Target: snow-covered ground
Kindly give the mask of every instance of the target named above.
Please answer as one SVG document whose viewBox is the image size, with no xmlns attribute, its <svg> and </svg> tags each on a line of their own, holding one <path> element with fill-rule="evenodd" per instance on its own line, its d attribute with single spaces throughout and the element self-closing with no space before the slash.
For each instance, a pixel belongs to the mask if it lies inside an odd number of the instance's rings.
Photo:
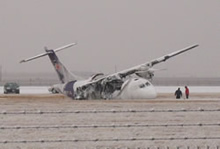
<svg viewBox="0 0 220 149">
<path fill-rule="evenodd" d="M 23 94 L 49 94 L 50 92 L 48 90 L 49 87 L 47 86 L 21 86 L 20 89 L 20 93 Z M 220 86 L 189 86 L 189 89 L 191 93 L 220 93 Z M 174 93 L 179 86 L 155 86 L 157 93 Z M 0 94 L 2 94 L 4 89 L 2 88 L 4 87 L 0 86 Z M 185 90 L 184 87 L 180 87 L 183 92 Z"/>
<path fill-rule="evenodd" d="M 220 100 L 215 100 L 208 98 L 200 100 L 190 98 L 189 100 L 178 100 L 168 95 L 164 98 L 160 98 L 156 100 L 71 100 L 68 98 L 59 98 L 55 96 L 48 98 L 41 97 L 40 99 L 35 95 L 31 95 L 24 98 L 15 98 L 12 96 L 5 97 L 0 99 L 0 117 L 1 121 L 0 128 L 0 149 L 63 149 L 143 149 L 195 149 L 219 149 L 220 141 L 220 128 L 219 124 L 220 116 Z"/>
</svg>

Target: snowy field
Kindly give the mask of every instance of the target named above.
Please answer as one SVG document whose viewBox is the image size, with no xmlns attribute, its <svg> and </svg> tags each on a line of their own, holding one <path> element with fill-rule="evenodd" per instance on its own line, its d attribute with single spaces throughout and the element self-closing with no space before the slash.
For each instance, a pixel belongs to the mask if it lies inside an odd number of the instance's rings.
<svg viewBox="0 0 220 149">
<path fill-rule="evenodd" d="M 73 100 L 57 94 L 49 94 L 47 87 L 21 87 L 21 95 L 0 95 L 0 148 L 3 149 L 33 149 L 59 149 L 63 148 L 68 149 L 144 149 L 209 149 L 219 149 L 220 143 L 220 126 L 219 122 L 220 116 L 220 87 L 190 87 L 191 94 L 190 99 L 184 100 L 176 100 L 172 94 L 179 86 L 167 87 L 159 86 L 155 87 L 159 95 L 158 99 L 148 100 Z M 3 93 L 3 87 L 0 87 L 0 94 Z M 184 92 L 184 86 L 180 89 Z"/>
<path fill-rule="evenodd" d="M 71 100 L 68 98 L 60 98 L 57 94 L 50 98 L 39 98 L 40 95 L 28 95 L 28 97 L 22 98 L 17 98 L 13 96 L 5 96 L 0 99 L 0 117 L 1 121 L 0 128 L 0 148 L 5 149 L 94 149 L 169 149 L 219 149 L 220 143 L 220 127 L 219 123 L 220 115 L 220 101 L 207 98 L 204 100 L 195 100 L 191 98 L 188 100 L 177 100 L 169 97 L 152 100 Z"/>
<path fill-rule="evenodd" d="M 20 93 L 23 94 L 49 94 L 50 92 L 48 90 L 49 87 L 47 86 L 21 86 L 20 89 Z M 190 92 L 193 93 L 220 93 L 220 86 L 189 86 Z M 157 93 L 174 93 L 179 86 L 155 86 Z M 4 87 L 0 86 L 0 94 L 2 94 L 4 89 L 2 88 Z M 183 92 L 185 90 L 184 87 L 180 87 Z"/>
</svg>

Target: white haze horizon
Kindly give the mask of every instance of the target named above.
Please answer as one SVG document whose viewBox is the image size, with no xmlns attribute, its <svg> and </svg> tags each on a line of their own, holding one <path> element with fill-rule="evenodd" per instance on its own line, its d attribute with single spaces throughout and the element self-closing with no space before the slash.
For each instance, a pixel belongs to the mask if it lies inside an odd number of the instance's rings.
<svg viewBox="0 0 220 149">
<path fill-rule="evenodd" d="M 21 86 L 20 89 L 20 94 L 51 94 L 48 90 L 49 86 Z M 190 89 L 190 93 L 220 93 L 220 87 L 214 86 L 190 86 L 189 89 Z M 184 91 L 184 87 L 178 86 L 155 86 L 157 93 L 174 93 L 176 89 L 180 87 L 183 93 Z M 0 86 L 0 94 L 3 94 L 3 90 L 4 90 L 3 86 Z"/>
</svg>

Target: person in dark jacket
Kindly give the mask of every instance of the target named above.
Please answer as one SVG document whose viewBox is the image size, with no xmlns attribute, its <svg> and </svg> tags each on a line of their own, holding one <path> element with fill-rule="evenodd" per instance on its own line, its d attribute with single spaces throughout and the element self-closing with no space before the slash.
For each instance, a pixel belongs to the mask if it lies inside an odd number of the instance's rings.
<svg viewBox="0 0 220 149">
<path fill-rule="evenodd" d="M 189 97 L 189 89 L 186 85 L 185 88 L 185 94 L 187 100 Z"/>
<path fill-rule="evenodd" d="M 180 99 L 182 96 L 182 90 L 181 92 L 180 88 L 178 88 L 175 93 L 176 99 Z"/>
</svg>

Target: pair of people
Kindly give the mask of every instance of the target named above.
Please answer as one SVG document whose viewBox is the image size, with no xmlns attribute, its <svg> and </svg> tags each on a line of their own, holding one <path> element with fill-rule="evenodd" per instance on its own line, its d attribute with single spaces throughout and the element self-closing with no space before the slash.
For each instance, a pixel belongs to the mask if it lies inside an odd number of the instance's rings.
<svg viewBox="0 0 220 149">
<path fill-rule="evenodd" d="M 180 88 L 178 88 L 175 93 L 176 99 L 180 99 L 182 96 L 182 90 L 181 92 Z M 185 88 L 185 94 L 187 100 L 189 97 L 189 89 L 186 85 Z"/>
</svg>

